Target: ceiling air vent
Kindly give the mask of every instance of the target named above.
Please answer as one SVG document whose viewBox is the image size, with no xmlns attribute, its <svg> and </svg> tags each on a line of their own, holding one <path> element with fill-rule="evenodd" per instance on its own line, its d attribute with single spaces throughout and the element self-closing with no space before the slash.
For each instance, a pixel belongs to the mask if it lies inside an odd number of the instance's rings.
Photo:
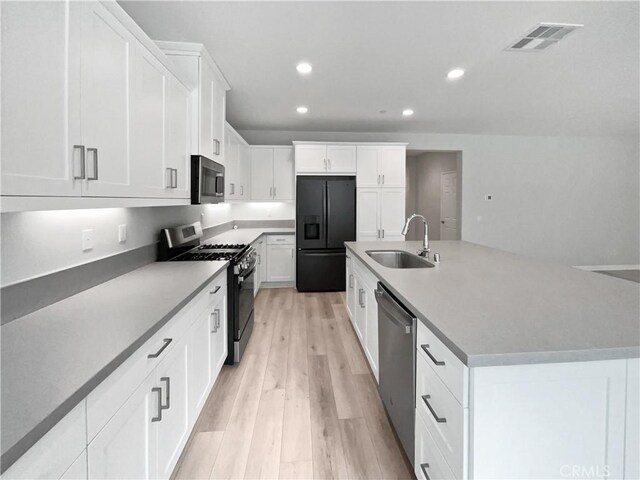
<svg viewBox="0 0 640 480">
<path fill-rule="evenodd" d="M 573 31 L 583 26 L 578 24 L 541 23 L 540 23 L 527 34 L 510 45 L 506 50 L 513 51 L 540 52 L 555 44 L 564 38 Z"/>
</svg>

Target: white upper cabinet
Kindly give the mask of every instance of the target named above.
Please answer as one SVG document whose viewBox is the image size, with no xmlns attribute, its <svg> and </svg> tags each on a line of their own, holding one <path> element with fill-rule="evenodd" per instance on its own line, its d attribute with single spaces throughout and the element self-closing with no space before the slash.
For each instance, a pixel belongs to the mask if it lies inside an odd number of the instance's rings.
<svg viewBox="0 0 640 480">
<path fill-rule="evenodd" d="M 355 174 L 356 170 L 356 145 L 328 144 L 318 144 L 314 143 L 306 144 L 294 142 L 295 146 L 295 164 L 296 174 Z"/>
<path fill-rule="evenodd" d="M 356 237 L 357 241 L 373 241 L 377 240 L 396 241 L 401 241 L 405 239 L 401 234 L 404 223 L 406 195 L 404 188 L 357 188 L 357 217 L 356 221 L 357 227 Z"/>
<path fill-rule="evenodd" d="M 192 96 L 172 63 L 115 2 L 2 2 L 2 177 L 3 211 L 96 206 L 120 206 L 186 204 L 189 197 L 189 156 L 191 152 L 191 131 L 190 104 Z M 66 197 L 86 197 L 82 200 L 60 200 Z"/>
<path fill-rule="evenodd" d="M 250 168 L 250 160 L 249 156 L 248 145 L 244 139 L 227 123 L 225 127 L 225 155 L 226 159 L 225 172 L 225 199 L 241 201 L 250 198 L 249 186 L 250 178 L 249 172 Z"/>
<path fill-rule="evenodd" d="M 78 2 L 60 1 L 56 2 L 0 2 L 2 28 L 1 33 L 2 80 L 1 97 L 1 149 L 2 195 L 80 196 L 81 192 L 81 180 L 74 180 L 74 175 L 79 177 L 81 168 L 81 150 L 72 146 L 80 143 L 80 16 L 82 4 Z"/>
<path fill-rule="evenodd" d="M 380 205 L 380 219 L 381 239 L 388 241 L 403 241 L 404 237 L 401 233 L 404 225 L 406 212 L 406 194 L 404 188 L 381 188 Z"/>
<path fill-rule="evenodd" d="M 251 176 L 251 200 L 268 201 L 273 200 L 280 201 L 292 201 L 295 197 L 295 179 L 293 151 L 293 147 L 275 147 L 259 146 L 250 148 L 251 160 L 250 164 Z"/>
<path fill-rule="evenodd" d="M 357 187 L 379 187 L 404 188 L 406 184 L 406 146 L 402 145 L 361 145 L 357 147 Z"/>
</svg>

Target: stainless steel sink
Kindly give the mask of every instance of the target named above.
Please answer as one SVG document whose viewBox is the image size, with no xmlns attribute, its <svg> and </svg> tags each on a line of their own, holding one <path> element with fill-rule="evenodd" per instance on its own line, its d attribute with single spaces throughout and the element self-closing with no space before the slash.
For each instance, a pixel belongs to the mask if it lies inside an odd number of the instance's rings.
<svg viewBox="0 0 640 480">
<path fill-rule="evenodd" d="M 392 268 L 402 269 L 419 268 L 433 268 L 435 265 L 425 259 L 402 250 L 373 250 L 365 252 L 374 260 L 385 267 Z"/>
</svg>

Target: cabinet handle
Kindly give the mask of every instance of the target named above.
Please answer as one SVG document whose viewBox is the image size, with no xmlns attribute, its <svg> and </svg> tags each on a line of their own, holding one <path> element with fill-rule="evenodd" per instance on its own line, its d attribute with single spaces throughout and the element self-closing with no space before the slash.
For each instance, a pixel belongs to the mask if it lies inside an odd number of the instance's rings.
<svg viewBox="0 0 640 480">
<path fill-rule="evenodd" d="M 331 160 L 330 158 L 326 161 L 328 161 L 328 169 L 330 172 L 331 168 Z"/>
<path fill-rule="evenodd" d="M 214 145 L 214 155 L 220 155 L 220 141 L 217 139 L 213 139 Z"/>
<path fill-rule="evenodd" d="M 218 292 L 220 290 L 221 286 L 219 285 L 217 286 L 216 286 L 214 290 L 210 292 L 210 294 L 214 294 Z"/>
<path fill-rule="evenodd" d="M 385 180 L 385 176 L 383 173 L 382 178 L 382 183 L 384 186 Z"/>
<path fill-rule="evenodd" d="M 327 160 L 325 157 L 324 162 L 324 169 L 327 170 Z"/>
<path fill-rule="evenodd" d="M 173 169 L 171 168 L 166 168 L 167 174 L 167 188 L 173 188 Z"/>
<path fill-rule="evenodd" d="M 233 195 L 235 194 L 235 185 L 234 183 L 230 183 L 230 186 L 231 190 L 230 194 Z"/>
<path fill-rule="evenodd" d="M 217 318 L 216 311 L 210 313 L 213 323 L 213 328 L 212 333 L 216 333 L 217 331 Z"/>
<path fill-rule="evenodd" d="M 291 252 L 291 258 L 294 258 L 294 250 L 292 247 Z"/>
<path fill-rule="evenodd" d="M 359 303 L 360 307 L 364 308 L 364 302 L 362 296 L 364 292 L 364 290 L 363 289 L 359 289 L 358 298 Z"/>
<path fill-rule="evenodd" d="M 349 288 L 353 288 L 353 274 L 350 274 L 349 277 Z"/>
<path fill-rule="evenodd" d="M 434 364 L 438 366 L 442 366 L 446 364 L 444 363 L 446 362 L 437 360 L 431 353 L 429 350 L 429 344 L 422 344 L 421 347 L 428 357 L 432 360 Z"/>
<path fill-rule="evenodd" d="M 242 184 L 240 187 L 240 195 L 243 196 L 244 194 L 244 187 Z"/>
<path fill-rule="evenodd" d="M 151 391 L 157 393 L 157 416 L 153 417 L 152 417 L 151 421 L 154 422 L 158 422 L 162 420 L 162 389 L 158 387 L 154 387 Z"/>
<path fill-rule="evenodd" d="M 216 317 L 216 330 L 220 328 L 221 324 L 221 320 L 220 309 L 215 309 Z"/>
<path fill-rule="evenodd" d="M 73 150 L 80 149 L 80 176 L 76 176 L 75 173 L 73 178 L 79 180 L 84 179 L 86 178 L 85 159 L 85 146 L 83 145 L 74 145 Z"/>
<path fill-rule="evenodd" d="M 87 153 L 92 152 L 93 152 L 93 159 L 94 171 L 93 176 L 87 176 L 87 180 L 98 180 L 98 149 L 96 148 L 87 148 Z"/>
<path fill-rule="evenodd" d="M 430 480 L 430 478 L 428 474 L 426 469 L 429 468 L 429 464 L 427 463 L 422 463 L 424 464 L 420 464 L 420 467 L 426 479 L 426 480 Z"/>
<path fill-rule="evenodd" d="M 444 417 L 439 417 L 433 408 L 430 404 L 428 400 L 431 398 L 430 395 L 424 395 L 421 397 L 437 423 L 446 423 L 446 418 Z"/>
<path fill-rule="evenodd" d="M 170 377 L 162 377 L 161 376 L 160 381 L 165 383 L 166 389 L 166 393 L 165 397 L 166 401 L 166 405 L 162 405 L 160 402 L 160 409 L 162 410 L 166 409 L 166 410 L 170 409 Z"/>
<path fill-rule="evenodd" d="M 277 194 L 277 187 L 273 187 L 273 197 L 275 198 Z"/>
<path fill-rule="evenodd" d="M 155 358 L 159 357 L 172 341 L 172 338 L 166 338 L 163 340 L 164 344 L 162 346 L 156 353 L 148 355 L 148 358 Z"/>
<path fill-rule="evenodd" d="M 173 173 L 174 173 L 172 177 L 173 181 L 173 185 L 172 186 L 173 188 L 177 188 L 178 186 L 178 171 L 177 169 L 173 169 Z"/>
<path fill-rule="evenodd" d="M 377 182 L 379 184 L 381 184 L 381 175 L 378 175 Z"/>
<path fill-rule="evenodd" d="M 383 238 L 381 236 L 381 231 L 379 228 L 377 231 L 377 238 L 379 239 Z"/>
<path fill-rule="evenodd" d="M 258 264 L 261 265 L 261 254 L 256 255 L 258 256 Z"/>
</svg>

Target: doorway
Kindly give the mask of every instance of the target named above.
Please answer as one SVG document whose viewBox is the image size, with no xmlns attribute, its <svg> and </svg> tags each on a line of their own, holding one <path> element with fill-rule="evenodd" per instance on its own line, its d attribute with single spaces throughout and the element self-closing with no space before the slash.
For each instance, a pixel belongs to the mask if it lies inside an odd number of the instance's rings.
<svg viewBox="0 0 640 480">
<path fill-rule="evenodd" d="M 425 216 L 429 229 L 429 240 L 461 240 L 461 190 L 462 152 L 456 151 L 418 151 L 407 150 L 406 199 L 406 216 L 416 213 Z M 423 230 L 419 222 L 413 222 L 405 240 L 422 240 Z"/>
</svg>

